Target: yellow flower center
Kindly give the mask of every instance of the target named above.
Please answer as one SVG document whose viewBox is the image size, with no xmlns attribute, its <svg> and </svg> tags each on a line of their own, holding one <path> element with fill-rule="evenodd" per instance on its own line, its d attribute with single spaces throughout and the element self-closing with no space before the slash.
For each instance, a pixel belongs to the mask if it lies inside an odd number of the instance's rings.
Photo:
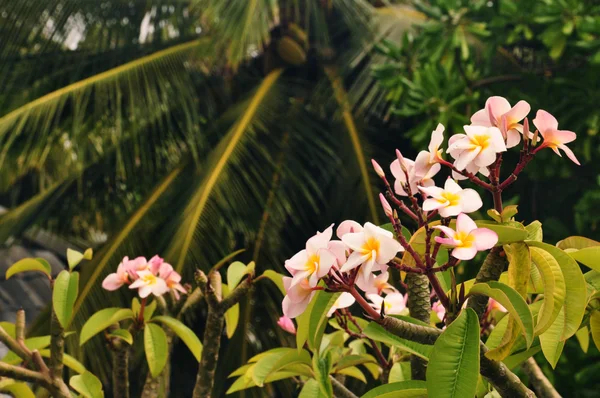
<svg viewBox="0 0 600 398">
<path fill-rule="evenodd" d="M 156 283 L 157 281 L 157 279 L 155 275 L 151 274 L 147 274 L 141 277 L 141 279 L 148 285 L 152 285 Z"/>
<path fill-rule="evenodd" d="M 305 269 L 309 271 L 311 274 L 317 271 L 319 262 L 320 262 L 320 258 L 318 254 L 312 254 L 308 259 L 305 265 Z"/>
<path fill-rule="evenodd" d="M 390 309 L 391 311 L 392 305 L 392 304 L 388 302 L 384 302 L 384 309 L 385 313 L 388 313 Z"/>
<path fill-rule="evenodd" d="M 379 251 L 380 247 L 380 241 L 373 237 L 369 237 L 363 246 L 363 251 L 366 253 L 372 253 L 373 250 L 377 252 Z"/>
<path fill-rule="evenodd" d="M 460 196 L 457 194 L 445 191 L 442 194 L 440 199 L 436 199 L 441 203 L 448 202 L 448 206 L 455 206 L 459 205 L 460 201 Z"/>
<path fill-rule="evenodd" d="M 460 243 L 456 246 L 458 247 L 467 248 L 472 246 L 475 240 L 474 236 L 470 235 L 468 234 L 470 233 L 462 232 L 457 232 L 456 236 L 453 238 L 459 242 Z"/>
<path fill-rule="evenodd" d="M 489 142 L 490 138 L 488 135 L 475 135 L 471 140 L 473 144 L 474 145 L 480 147 L 481 147 L 482 150 L 487 148 L 490 144 Z"/>
</svg>

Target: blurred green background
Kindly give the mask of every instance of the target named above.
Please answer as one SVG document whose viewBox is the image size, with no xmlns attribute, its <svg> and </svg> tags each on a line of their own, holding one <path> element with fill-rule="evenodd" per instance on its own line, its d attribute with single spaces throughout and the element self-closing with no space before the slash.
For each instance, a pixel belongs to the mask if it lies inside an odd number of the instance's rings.
<svg viewBox="0 0 600 398">
<path fill-rule="evenodd" d="M 411 158 L 428 143 L 430 133 L 440 121 L 448 134 L 458 133 L 490 95 L 505 96 L 512 104 L 523 98 L 535 109 L 545 109 L 556 116 L 562 128 L 578 132 L 578 140 L 571 145 L 583 165 L 579 167 L 547 150 L 541 152 L 505 195 L 506 202 L 519 204 L 518 220 L 543 222 L 545 239 L 552 244 L 563 237 L 579 234 L 600 240 L 600 181 L 598 133 L 600 121 L 600 6 L 594 0 L 493 1 L 269 0 L 0 0 L 0 205 L 9 210 L 0 217 L 0 242 L 7 246 L 40 229 L 96 250 L 95 260 L 82 271 L 83 300 L 74 317 L 78 327 L 94 310 L 128 300 L 128 291 L 107 296 L 98 282 L 116 268 L 122 256 L 161 254 L 190 280 L 194 268 L 206 269 L 233 250 L 245 248 L 239 259 L 257 262 L 258 273 L 269 268 L 283 271 L 283 261 L 302 247 L 307 237 L 331 223 L 347 219 L 381 221 L 383 216 L 375 198 L 381 187 L 370 166 L 370 157 L 389 165 L 397 148 Z M 278 290 L 262 284 L 242 310 L 241 326 L 231 341 L 223 345 L 216 395 L 221 397 L 227 386 L 226 375 L 255 353 L 290 341 L 274 324 L 281 311 Z M 570 341 L 552 378 L 563 396 L 596 396 L 600 354 L 592 346 L 585 360 L 577 342 Z M 176 349 L 172 382 L 174 396 L 186 396 L 192 387 L 196 367 L 187 351 Z M 100 340 L 80 353 L 92 369 L 105 378 L 108 361 Z M 294 396 L 294 385 L 279 382 L 268 389 L 248 391 L 245 396 Z M 145 379 L 143 360 L 131 378 L 138 387 Z M 514 150 L 504 158 L 506 176 L 519 155 Z M 202 307 L 191 321 L 201 333 L 204 315 Z"/>
</svg>

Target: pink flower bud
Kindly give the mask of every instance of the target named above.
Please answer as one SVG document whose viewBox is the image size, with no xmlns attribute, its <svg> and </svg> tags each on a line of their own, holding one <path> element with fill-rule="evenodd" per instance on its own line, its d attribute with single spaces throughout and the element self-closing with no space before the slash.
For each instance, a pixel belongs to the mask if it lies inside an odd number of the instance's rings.
<svg viewBox="0 0 600 398">
<path fill-rule="evenodd" d="M 375 171 L 380 178 L 384 178 L 385 176 L 384 170 L 382 168 L 374 159 L 371 159 L 372 165 Z"/>
<path fill-rule="evenodd" d="M 385 213 L 388 218 L 392 218 L 393 216 L 393 211 L 390 204 L 382 193 L 380 193 L 379 196 L 381 203 L 382 206 Z"/>
<path fill-rule="evenodd" d="M 292 319 L 289 318 L 285 316 L 281 316 L 283 317 L 280 317 L 277 323 L 283 330 L 291 334 L 295 335 L 296 333 L 296 329 Z"/>
</svg>

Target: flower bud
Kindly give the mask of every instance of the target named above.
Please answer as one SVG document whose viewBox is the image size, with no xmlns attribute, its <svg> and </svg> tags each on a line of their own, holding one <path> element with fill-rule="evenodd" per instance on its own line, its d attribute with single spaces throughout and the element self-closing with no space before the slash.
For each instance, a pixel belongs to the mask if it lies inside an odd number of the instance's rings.
<svg viewBox="0 0 600 398">
<path fill-rule="evenodd" d="M 283 330 L 291 334 L 296 334 L 296 329 L 293 321 L 289 317 L 283 316 L 281 317 L 280 317 L 277 323 Z"/>
<path fill-rule="evenodd" d="M 385 176 L 384 170 L 382 168 L 374 159 L 371 159 L 372 165 L 375 171 L 380 178 L 384 178 Z"/>
<path fill-rule="evenodd" d="M 380 193 L 379 196 L 383 209 L 387 217 L 392 218 L 393 216 L 393 211 L 390 204 L 382 193 Z"/>
</svg>

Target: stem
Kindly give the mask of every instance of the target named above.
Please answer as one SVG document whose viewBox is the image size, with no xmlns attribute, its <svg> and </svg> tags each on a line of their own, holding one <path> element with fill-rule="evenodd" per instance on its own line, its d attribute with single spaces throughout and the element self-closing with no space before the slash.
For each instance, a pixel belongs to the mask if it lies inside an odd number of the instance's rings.
<svg viewBox="0 0 600 398">
<path fill-rule="evenodd" d="M 491 281 L 497 281 L 506 266 L 507 262 L 506 258 L 501 247 L 495 247 L 489 253 L 476 276 L 475 283 L 481 283 Z M 480 295 L 476 295 L 469 298 L 468 301 L 467 306 L 475 310 L 480 320 L 483 318 L 489 299 L 487 296 Z"/>
<path fill-rule="evenodd" d="M 113 343 L 115 346 L 112 351 L 112 374 L 113 396 L 115 398 L 129 398 L 129 347 L 119 342 Z"/>
<path fill-rule="evenodd" d="M 541 369 L 533 357 L 529 357 L 521 366 L 522 369 L 529 379 L 530 383 L 533 387 L 537 393 L 540 398 L 561 398 L 560 394 L 558 393 L 550 382 L 546 377 Z"/>
<path fill-rule="evenodd" d="M 407 274 L 405 279 L 408 289 L 408 299 L 407 306 L 409 310 L 410 316 L 424 322 L 429 323 L 431 306 L 430 297 L 429 279 L 428 275 Z M 416 380 L 425 380 L 427 361 L 415 355 L 411 355 L 411 368 L 412 378 Z"/>
<path fill-rule="evenodd" d="M 144 321 L 144 312 L 147 300 L 147 297 L 143 297 L 145 298 L 142 298 L 138 316 L 138 323 L 141 325 L 143 325 Z"/>
<path fill-rule="evenodd" d="M 224 313 L 219 309 L 209 305 L 208 313 L 203 340 L 203 347 L 202 355 L 198 370 L 196 382 L 193 392 L 193 398 L 210 398 L 214 383 L 214 378 L 218 357 L 222 332 L 224 325 Z"/>
<path fill-rule="evenodd" d="M 51 321 L 51 342 L 50 349 L 51 353 L 50 358 L 50 372 L 53 379 L 62 379 L 63 375 L 64 338 L 64 330 L 58 319 L 54 310 L 52 310 Z"/>
<path fill-rule="evenodd" d="M 349 390 L 339 381 L 335 378 L 331 376 L 329 376 L 332 384 L 333 390 L 335 394 L 335 397 L 340 398 L 358 398 L 358 396 L 357 396 Z"/>
</svg>

